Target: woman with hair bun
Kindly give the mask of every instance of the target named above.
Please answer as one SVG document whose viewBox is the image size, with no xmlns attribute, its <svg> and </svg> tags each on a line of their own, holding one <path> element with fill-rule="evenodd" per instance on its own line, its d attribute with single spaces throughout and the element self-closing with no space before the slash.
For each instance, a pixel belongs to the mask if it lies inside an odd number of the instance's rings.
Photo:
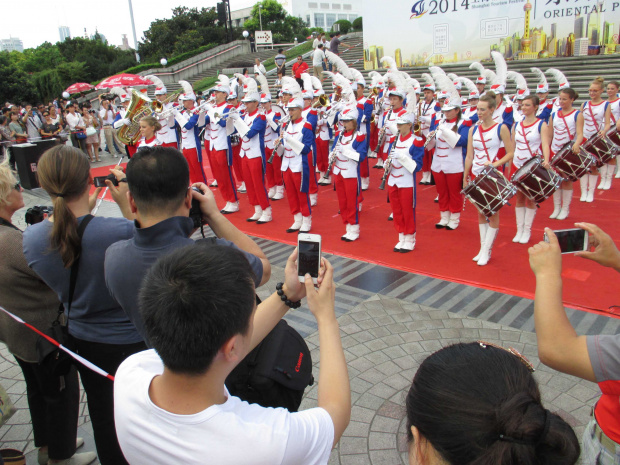
<svg viewBox="0 0 620 465">
<path fill-rule="evenodd" d="M 581 108 L 584 119 L 584 128 L 583 132 L 584 138 L 584 142 L 600 133 L 604 133 L 605 121 L 605 117 L 609 103 L 602 99 L 602 94 L 604 90 L 604 78 L 598 77 L 590 84 L 589 91 L 590 100 L 583 103 Z M 581 192 L 580 202 L 593 202 L 597 179 L 600 171 L 594 166 L 590 173 L 580 178 Z"/>
<path fill-rule="evenodd" d="M 138 150 L 150 147 L 161 146 L 163 142 L 157 137 L 157 133 L 162 127 L 162 126 L 158 119 L 153 116 L 146 116 L 140 119 L 140 130 L 141 138 L 136 145 Z"/>
<path fill-rule="evenodd" d="M 538 386 L 532 374 L 534 370 L 530 362 L 514 349 L 507 349 L 482 341 L 456 344 L 439 350 L 424 360 L 417 371 L 406 399 L 407 419 L 407 432 L 409 439 L 409 464 L 442 465 L 446 464 L 491 465 L 574 465 L 580 456 L 579 442 L 570 425 L 559 416 L 544 408 Z"/>
</svg>

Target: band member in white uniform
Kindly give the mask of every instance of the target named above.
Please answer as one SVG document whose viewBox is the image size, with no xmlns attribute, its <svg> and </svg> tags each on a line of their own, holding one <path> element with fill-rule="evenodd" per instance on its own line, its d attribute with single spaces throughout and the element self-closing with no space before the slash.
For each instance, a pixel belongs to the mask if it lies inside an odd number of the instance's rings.
<svg viewBox="0 0 620 465">
<path fill-rule="evenodd" d="M 374 166 L 374 168 L 383 168 L 384 162 L 387 158 L 389 151 L 390 140 L 396 134 L 392 131 L 398 118 L 406 113 L 403 103 L 405 96 L 404 91 L 395 88 L 387 92 L 388 93 L 390 104 L 390 108 L 386 110 L 381 118 L 379 127 L 380 131 L 384 130 L 385 136 L 383 139 L 384 141 L 378 152 L 379 156 L 379 160 Z"/>
<path fill-rule="evenodd" d="M 468 185 L 470 172 L 475 177 L 479 175 L 485 166 L 489 164 L 496 168 L 500 167 L 512 159 L 513 151 L 509 128 L 504 124 L 498 123 L 493 120 L 493 114 L 497 100 L 494 92 L 490 91 L 483 95 L 478 102 L 478 117 L 480 124 L 470 128 L 464 176 L 463 187 Z M 478 218 L 481 247 L 480 252 L 472 259 L 482 266 L 486 265 L 490 259 L 492 247 L 499 231 L 499 212 L 487 220 L 483 214 L 478 211 Z M 498 154 L 503 144 L 506 154 L 499 160 Z"/>
<path fill-rule="evenodd" d="M 434 96 L 436 88 L 434 84 L 426 84 L 423 88 L 424 99 L 418 103 L 418 117 L 420 125 L 421 133 L 424 137 L 427 137 L 430 130 L 431 121 L 435 113 L 441 112 L 441 108 L 435 100 Z M 434 151 L 433 147 L 427 147 L 425 150 L 422 168 L 422 177 L 420 184 L 428 185 L 431 181 L 431 169 Z"/>
<path fill-rule="evenodd" d="M 178 139 L 175 126 L 174 114 L 167 117 L 158 117 L 161 127 L 158 131 L 157 138 L 161 141 L 161 145 L 165 147 L 170 147 L 178 149 Z M 156 84 L 156 88 L 154 93 L 156 98 L 163 106 L 163 111 L 169 110 L 178 105 L 176 102 L 170 102 L 164 103 L 168 98 L 168 91 L 161 79 L 153 75 L 149 75 L 145 77 Z"/>
<path fill-rule="evenodd" d="M 598 77 L 590 84 L 589 91 L 590 100 L 582 104 L 581 110 L 583 114 L 584 122 L 584 142 L 599 133 L 603 133 L 605 125 L 605 116 L 609 103 L 602 99 L 602 94 L 604 90 L 604 78 Z M 594 198 L 594 194 L 599 173 L 598 169 L 594 166 L 589 174 L 584 176 L 580 179 L 581 191 L 580 201 L 589 202 L 593 202 Z"/>
<path fill-rule="evenodd" d="M 315 138 L 315 143 L 317 151 L 317 168 L 319 172 L 319 176 L 318 185 L 331 185 L 331 178 L 327 172 L 327 179 L 325 176 L 329 162 L 329 144 L 332 134 L 332 130 L 326 118 L 326 108 L 319 108 L 316 133 Z M 325 95 L 324 90 L 320 89 L 314 91 L 317 102 L 320 96 Z"/>
<path fill-rule="evenodd" d="M 549 121 L 549 131 L 552 137 L 551 147 L 550 152 L 551 158 L 569 142 L 572 142 L 572 150 L 575 154 L 579 153 L 580 147 L 583 141 L 583 134 L 584 120 L 582 112 L 573 107 L 574 101 L 578 98 L 578 94 L 571 88 L 564 88 L 559 91 L 558 100 L 560 106 L 560 110 L 552 114 Z M 569 213 L 569 209 L 573 194 L 573 181 L 563 181 L 560 188 L 553 193 L 554 209 L 549 218 L 561 220 L 568 218 Z"/>
<path fill-rule="evenodd" d="M 539 97 L 529 94 L 522 99 L 521 109 L 523 120 L 515 124 L 512 131 L 514 154 L 512 162 L 511 180 L 515 172 L 519 169 L 529 160 L 534 157 L 543 157 L 544 166 L 549 167 L 550 153 L 549 149 L 551 140 L 546 121 L 536 116 L 538 108 Z M 537 209 L 536 203 L 527 197 L 521 191 L 517 189 L 515 211 L 517 227 L 517 232 L 513 239 L 515 243 L 527 244 L 530 240 L 531 230 Z"/>
<path fill-rule="evenodd" d="M 161 128 L 161 124 L 157 118 L 153 116 L 147 116 L 140 119 L 140 128 L 141 138 L 137 144 L 137 150 L 163 145 L 161 141 L 158 137 L 158 132 Z"/>
<path fill-rule="evenodd" d="M 275 141 L 279 136 L 280 127 L 279 122 L 283 115 L 277 110 L 272 109 L 271 98 L 271 94 L 267 93 L 262 93 L 260 102 L 266 119 L 265 142 L 265 156 L 268 161 L 272 156 Z M 282 178 L 281 165 L 282 159 L 281 155 L 277 154 L 273 158 L 271 163 L 267 163 L 266 168 L 266 185 L 269 190 L 268 197 L 273 200 L 281 200 L 284 196 L 284 184 Z"/>
<path fill-rule="evenodd" d="M 191 87 L 187 81 L 182 81 L 185 92 L 180 96 L 184 109 L 181 113 L 177 109 L 173 109 L 173 113 L 181 134 L 181 147 L 183 155 L 188 163 L 190 174 L 190 184 L 200 182 L 207 183 L 206 178 L 202 164 L 202 149 L 200 141 L 200 134 L 205 124 L 205 117 L 203 112 L 196 113 L 195 105 L 196 101 L 196 97 Z"/>
<path fill-rule="evenodd" d="M 358 111 L 354 109 L 347 109 L 340 114 L 339 119 L 344 125 L 344 129 L 335 140 L 332 149 L 332 155 L 335 159 L 332 171 L 334 175 L 334 182 L 340 209 L 340 213 L 343 221 L 346 226 L 346 232 L 340 239 L 349 242 L 357 240 L 360 234 L 359 212 L 359 203 L 361 192 L 361 186 L 360 163 L 367 157 L 367 140 L 366 135 L 357 130 Z"/>
<path fill-rule="evenodd" d="M 478 91 L 473 91 L 469 93 L 468 103 L 468 107 L 464 110 L 463 109 L 463 114 L 465 119 L 471 119 L 471 117 L 477 113 L 477 106 L 479 99 L 480 95 Z"/>
<path fill-rule="evenodd" d="M 615 127 L 620 119 L 620 98 L 617 96 L 620 89 L 620 84 L 616 81 L 610 81 L 607 85 L 606 90 L 608 97 L 608 106 L 605 117 L 605 127 L 604 132 L 607 133 L 611 127 Z M 597 189 L 608 190 L 611 188 L 612 180 L 617 164 L 617 157 L 615 157 L 600 169 L 601 175 L 601 181 Z"/>
</svg>

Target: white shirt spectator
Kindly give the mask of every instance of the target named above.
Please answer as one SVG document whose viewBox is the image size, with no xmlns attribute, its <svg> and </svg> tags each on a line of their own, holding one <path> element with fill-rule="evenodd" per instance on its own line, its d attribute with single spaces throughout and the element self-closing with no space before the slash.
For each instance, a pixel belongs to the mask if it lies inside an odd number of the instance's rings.
<svg viewBox="0 0 620 465">
<path fill-rule="evenodd" d="M 313 44 L 313 49 L 317 49 L 318 46 L 321 42 L 318 37 L 314 39 Z"/>
<path fill-rule="evenodd" d="M 325 53 L 323 49 L 317 48 L 313 53 L 313 67 L 320 67 L 324 61 L 326 57 Z"/>
<path fill-rule="evenodd" d="M 67 113 L 66 118 L 67 123 L 69 127 L 70 131 L 76 131 L 76 126 L 82 126 L 83 128 L 84 124 L 82 116 L 77 113 L 73 114 L 69 113 Z"/>
<path fill-rule="evenodd" d="M 103 125 L 112 125 L 114 121 L 116 114 L 112 105 L 109 105 L 107 111 L 106 109 L 102 107 L 99 112 L 99 115 L 101 119 Z"/>
<path fill-rule="evenodd" d="M 334 440 L 334 428 L 331 418 L 325 409 L 318 408 L 292 413 L 282 408 L 267 408 L 245 402 L 225 391 L 227 399 L 223 404 L 214 405 L 199 413 L 188 415 L 173 414 L 158 407 L 150 399 L 149 388 L 153 378 L 163 373 L 163 363 L 154 350 L 148 350 L 129 357 L 120 366 L 115 376 L 114 391 L 115 420 L 120 446 L 128 462 L 134 465 L 147 464 L 151 465 L 166 464 L 203 465 L 207 463 L 220 465 L 253 464 L 295 464 L 314 465 L 327 464 Z"/>
</svg>

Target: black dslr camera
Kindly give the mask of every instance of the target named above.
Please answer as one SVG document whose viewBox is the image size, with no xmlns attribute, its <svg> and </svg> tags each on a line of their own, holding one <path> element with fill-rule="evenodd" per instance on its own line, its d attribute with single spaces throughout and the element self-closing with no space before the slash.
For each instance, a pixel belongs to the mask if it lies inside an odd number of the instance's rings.
<svg viewBox="0 0 620 465">
<path fill-rule="evenodd" d="M 199 228 L 202 226 L 207 224 L 207 222 L 203 220 L 202 214 L 199 201 L 193 198 L 192 199 L 191 207 L 190 209 L 189 216 L 193 222 L 194 228 Z M 192 187 L 191 189 L 201 194 L 201 195 L 205 193 L 196 187 Z"/>
<path fill-rule="evenodd" d="M 27 225 L 31 225 L 36 224 L 42 222 L 46 218 L 53 214 L 53 206 L 35 206 L 28 209 L 25 214 L 25 221 Z"/>
</svg>

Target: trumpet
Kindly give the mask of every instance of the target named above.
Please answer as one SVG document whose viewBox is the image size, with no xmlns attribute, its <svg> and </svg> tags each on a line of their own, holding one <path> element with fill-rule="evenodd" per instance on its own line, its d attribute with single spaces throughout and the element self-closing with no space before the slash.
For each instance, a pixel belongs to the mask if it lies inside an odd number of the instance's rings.
<svg viewBox="0 0 620 465">
<path fill-rule="evenodd" d="M 312 103 L 312 108 L 316 108 L 325 107 L 328 105 L 328 101 L 326 96 L 323 94 L 318 97 L 318 101 L 313 104 Z"/>
</svg>

